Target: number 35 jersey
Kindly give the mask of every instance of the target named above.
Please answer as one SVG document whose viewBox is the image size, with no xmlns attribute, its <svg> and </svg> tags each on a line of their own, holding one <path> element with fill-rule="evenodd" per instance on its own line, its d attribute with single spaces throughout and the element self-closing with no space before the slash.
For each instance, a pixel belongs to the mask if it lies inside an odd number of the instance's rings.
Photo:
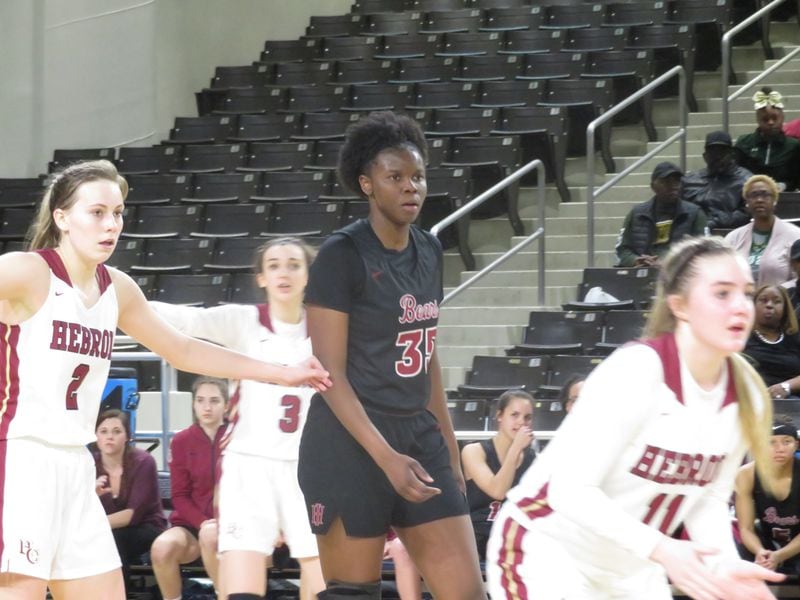
<svg viewBox="0 0 800 600">
<path fill-rule="evenodd" d="M 294 365 L 312 356 L 311 343 L 307 335 L 305 313 L 300 323 L 290 324 L 271 319 L 267 305 L 225 305 L 206 309 L 151 302 L 151 306 L 164 318 L 184 333 L 216 343 L 263 361 L 277 364 Z M 231 424 L 224 443 L 227 450 L 281 460 L 297 460 L 300 436 L 305 422 L 313 389 L 306 387 L 288 387 L 245 380 L 240 382 L 231 399 L 229 419 Z"/>
<path fill-rule="evenodd" d="M 0 323 L 0 440 L 25 437 L 39 439 L 49 444 L 63 446 L 82 446 L 96 439 L 94 431 L 102 393 L 107 380 L 118 315 L 117 297 L 107 269 L 102 265 L 98 265 L 96 276 L 100 291 L 100 298 L 89 308 L 85 305 L 78 291 L 74 289 L 61 259 L 53 249 L 37 251 L 50 267 L 50 285 L 46 299 L 37 312 L 21 323 L 14 325 Z"/>
</svg>

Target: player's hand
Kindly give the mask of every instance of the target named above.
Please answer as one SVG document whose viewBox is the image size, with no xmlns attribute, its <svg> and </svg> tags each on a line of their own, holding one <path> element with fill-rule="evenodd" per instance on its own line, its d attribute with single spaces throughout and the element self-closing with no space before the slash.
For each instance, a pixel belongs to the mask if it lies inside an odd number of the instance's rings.
<svg viewBox="0 0 800 600">
<path fill-rule="evenodd" d="M 440 489 L 426 484 L 433 483 L 433 479 L 425 470 L 419 462 L 408 456 L 395 452 L 391 458 L 382 468 L 396 492 L 408 501 L 419 503 L 441 493 Z"/>
<path fill-rule="evenodd" d="M 324 391 L 331 387 L 332 383 L 328 371 L 324 369 L 318 359 L 312 356 L 296 366 L 285 367 L 284 384 L 288 387 L 298 387 L 306 385 L 320 392 Z"/>
<path fill-rule="evenodd" d="M 773 552 L 769 550 L 763 548 L 756 553 L 754 562 L 758 565 L 768 569 L 774 569 L 778 565 L 772 564 L 775 562 L 773 558 Z"/>
<path fill-rule="evenodd" d="M 112 491 L 109 482 L 107 475 L 101 475 L 96 479 L 95 490 L 97 495 L 101 496 Z"/>
<path fill-rule="evenodd" d="M 713 570 L 716 584 L 721 591 L 719 598 L 726 600 L 774 600 L 774 596 L 767 586 L 765 582 L 779 582 L 785 579 L 784 575 L 750 562 L 738 559 L 724 560 Z"/>
<path fill-rule="evenodd" d="M 719 583 L 718 578 L 713 577 L 711 569 L 707 567 L 703 561 L 703 557 L 716 554 L 717 550 L 692 542 L 677 540 L 665 537 L 657 545 L 649 557 L 662 565 L 671 581 L 683 592 L 695 600 L 719 600 L 725 597 Z"/>
<path fill-rule="evenodd" d="M 511 448 L 512 451 L 520 452 L 527 448 L 529 448 L 533 442 L 534 436 L 532 429 L 527 426 L 522 426 L 516 433 L 512 441 Z"/>
</svg>

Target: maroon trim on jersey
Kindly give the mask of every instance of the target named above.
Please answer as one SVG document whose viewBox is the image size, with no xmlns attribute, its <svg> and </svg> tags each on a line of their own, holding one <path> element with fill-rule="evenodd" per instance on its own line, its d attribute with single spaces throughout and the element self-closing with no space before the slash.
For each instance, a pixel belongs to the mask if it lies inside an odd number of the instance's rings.
<svg viewBox="0 0 800 600">
<path fill-rule="evenodd" d="M 534 497 L 524 498 L 517 502 L 517 507 L 527 516 L 532 520 L 550 515 L 553 511 L 549 504 L 547 499 L 549 482 L 543 486 Z"/>
<path fill-rule="evenodd" d="M 665 383 L 674 394 L 679 403 L 684 404 L 680 367 L 680 360 L 674 333 L 668 333 L 655 338 L 646 338 L 639 341 L 641 343 L 655 350 L 662 362 Z M 737 398 L 731 360 L 726 358 L 726 363 L 729 375 L 725 397 L 720 409 L 737 402 Z"/>
<path fill-rule="evenodd" d="M 63 261 L 58 253 L 53 248 L 47 248 L 34 251 L 44 259 L 55 276 L 62 280 L 71 287 L 73 286 Z M 97 266 L 95 277 L 98 283 L 100 294 L 104 293 L 111 283 L 111 278 L 107 268 L 102 264 Z"/>
<path fill-rule="evenodd" d="M 55 249 L 50 248 L 36 250 L 35 252 L 44 259 L 47 264 L 54 275 L 72 287 L 71 281 L 64 264 L 61 258 L 55 250 Z"/>
<path fill-rule="evenodd" d="M 274 333 L 274 330 L 271 322 L 271 318 L 269 312 L 269 305 L 266 303 L 262 304 L 257 304 L 259 323 L 266 328 L 271 332 Z"/>
<path fill-rule="evenodd" d="M 20 326 L 0 323 L 0 440 L 5 440 L 12 420 L 15 415 L 18 402 L 19 390 L 19 359 L 17 348 L 20 332 Z"/>
<path fill-rule="evenodd" d="M 501 586 L 504 591 L 505 600 L 529 600 L 528 592 L 524 581 L 520 574 L 519 569 L 524 557 L 522 546 L 522 542 L 527 530 L 515 520 L 509 517 L 503 523 L 502 536 L 502 545 L 498 558 L 498 565 L 501 570 Z"/>
</svg>

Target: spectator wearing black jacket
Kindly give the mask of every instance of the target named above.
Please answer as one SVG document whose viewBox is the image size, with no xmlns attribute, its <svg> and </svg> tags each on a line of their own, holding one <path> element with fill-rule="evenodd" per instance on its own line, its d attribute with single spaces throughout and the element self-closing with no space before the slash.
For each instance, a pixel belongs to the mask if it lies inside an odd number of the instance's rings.
<svg viewBox="0 0 800 600">
<path fill-rule="evenodd" d="M 709 229 L 723 228 L 734 229 L 749 222 L 750 216 L 747 211 L 742 193 L 743 184 L 752 174 L 749 170 L 736 164 L 735 153 L 730 135 L 723 131 L 713 131 L 706 136 L 703 157 L 707 166 L 697 171 L 687 173 L 682 180 L 682 200 L 694 203 L 700 207 L 707 216 Z"/>
</svg>

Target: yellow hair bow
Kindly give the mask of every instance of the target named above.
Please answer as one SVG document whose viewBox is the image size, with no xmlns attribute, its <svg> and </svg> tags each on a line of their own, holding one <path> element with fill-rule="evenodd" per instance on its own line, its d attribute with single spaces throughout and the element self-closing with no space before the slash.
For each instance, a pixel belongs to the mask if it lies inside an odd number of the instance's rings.
<svg viewBox="0 0 800 600">
<path fill-rule="evenodd" d="M 757 91 L 752 98 L 755 104 L 753 109 L 758 110 L 769 106 L 781 109 L 784 109 L 783 99 L 782 95 L 776 91 L 772 91 L 767 94 L 761 91 Z"/>
</svg>

